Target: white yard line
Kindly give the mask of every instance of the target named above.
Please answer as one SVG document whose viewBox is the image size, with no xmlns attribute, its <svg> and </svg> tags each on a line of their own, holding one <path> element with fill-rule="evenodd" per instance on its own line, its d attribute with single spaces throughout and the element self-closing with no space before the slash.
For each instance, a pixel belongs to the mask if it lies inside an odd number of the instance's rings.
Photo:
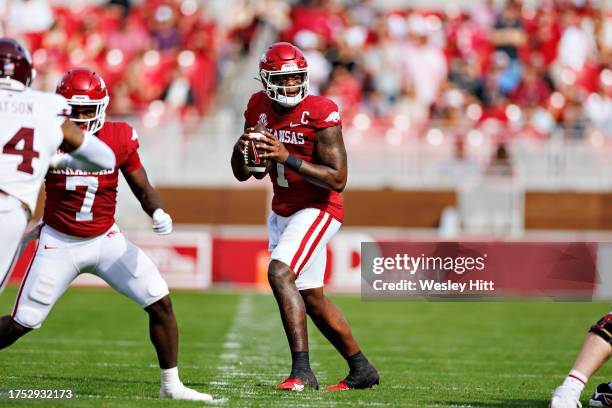
<svg viewBox="0 0 612 408">
<path fill-rule="evenodd" d="M 233 320 L 226 334 L 220 355 L 214 384 L 222 390 L 226 388 L 238 391 L 240 397 L 253 399 L 254 405 L 264 403 L 256 398 L 263 395 L 258 388 L 262 387 L 271 389 L 289 373 L 291 365 L 289 352 L 284 334 L 278 332 L 281 325 L 278 313 L 272 299 L 265 299 L 256 294 L 244 293 L 240 298 Z M 241 401 L 237 406 L 247 406 Z"/>
<path fill-rule="evenodd" d="M 241 387 L 244 383 L 253 381 L 257 375 L 257 373 L 241 367 L 243 356 L 241 352 L 246 342 L 250 340 L 249 326 L 254 323 L 249 320 L 253 320 L 252 310 L 254 306 L 253 295 L 246 293 L 241 295 L 233 320 L 225 336 L 221 352 L 219 356 L 219 363 L 216 368 L 217 374 L 212 378 L 216 379 L 210 383 L 220 389 L 235 387 Z"/>
<path fill-rule="evenodd" d="M 230 386 L 230 381 L 237 377 L 242 378 L 248 377 L 250 373 L 240 368 L 240 363 L 242 342 L 248 339 L 244 338 L 249 335 L 246 329 L 249 323 L 248 321 L 251 317 L 251 310 L 254 306 L 253 295 L 249 294 L 242 294 L 239 301 L 232 323 L 226 334 L 220 356 L 220 362 L 217 368 L 218 375 L 215 376 L 217 386 Z"/>
</svg>

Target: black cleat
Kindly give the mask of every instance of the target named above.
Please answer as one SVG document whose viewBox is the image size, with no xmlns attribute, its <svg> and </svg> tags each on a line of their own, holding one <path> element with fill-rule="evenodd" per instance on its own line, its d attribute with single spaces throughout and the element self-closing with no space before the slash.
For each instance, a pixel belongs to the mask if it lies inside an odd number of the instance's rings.
<svg viewBox="0 0 612 408">
<path fill-rule="evenodd" d="M 609 383 L 603 383 L 598 385 L 596 389 L 592 395 L 589 401 L 589 407 L 612 407 L 612 389 Z"/>
<path fill-rule="evenodd" d="M 299 391 L 303 391 L 306 386 L 313 389 L 318 390 L 319 388 L 318 382 L 312 370 L 302 370 L 300 371 L 292 371 L 289 377 L 276 387 L 276 388 L 280 390 Z"/>
<path fill-rule="evenodd" d="M 379 384 L 379 374 L 375 367 L 369 363 L 365 368 L 358 370 L 351 370 L 346 378 L 338 383 L 338 384 L 326 387 L 326 390 L 337 390 L 360 389 L 367 389 Z"/>
</svg>

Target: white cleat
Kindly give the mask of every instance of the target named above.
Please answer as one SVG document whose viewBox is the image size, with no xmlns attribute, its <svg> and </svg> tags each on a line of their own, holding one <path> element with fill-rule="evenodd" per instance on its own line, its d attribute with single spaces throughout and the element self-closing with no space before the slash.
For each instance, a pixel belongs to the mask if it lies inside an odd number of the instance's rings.
<svg viewBox="0 0 612 408">
<path fill-rule="evenodd" d="M 566 386 L 560 386 L 555 389 L 552 398 L 548 406 L 550 408 L 583 408 L 579 400 L 579 397 L 574 390 Z"/>
<path fill-rule="evenodd" d="M 159 397 L 164 398 L 178 400 L 203 401 L 212 402 L 213 398 L 210 394 L 202 393 L 187 387 L 181 384 L 180 386 L 170 389 L 160 388 Z"/>
</svg>

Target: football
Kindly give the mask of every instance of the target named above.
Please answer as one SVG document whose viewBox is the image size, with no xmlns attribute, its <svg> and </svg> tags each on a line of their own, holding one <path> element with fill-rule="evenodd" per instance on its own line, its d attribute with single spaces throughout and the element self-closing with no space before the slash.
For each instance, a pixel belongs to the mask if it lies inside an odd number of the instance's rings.
<svg viewBox="0 0 612 408">
<path fill-rule="evenodd" d="M 247 145 L 246 149 L 244 151 L 244 157 L 245 163 L 248 169 L 252 173 L 265 173 L 268 169 L 271 163 L 270 160 L 261 157 L 261 155 L 264 151 L 256 148 L 256 140 L 250 140 Z M 254 132 L 249 134 L 256 139 L 262 136 L 261 131 L 266 129 L 264 126 L 258 123 L 254 128 Z"/>
</svg>

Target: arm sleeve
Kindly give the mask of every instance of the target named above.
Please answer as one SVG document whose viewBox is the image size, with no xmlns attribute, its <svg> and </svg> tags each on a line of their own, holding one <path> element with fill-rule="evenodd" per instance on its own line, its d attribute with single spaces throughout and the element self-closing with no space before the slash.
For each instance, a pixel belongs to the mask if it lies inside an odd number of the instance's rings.
<svg viewBox="0 0 612 408">
<path fill-rule="evenodd" d="M 50 163 L 50 167 L 54 169 L 64 169 L 68 168 L 78 170 L 93 171 L 97 171 L 101 169 L 97 166 L 89 162 L 78 159 L 67 153 L 56 153 L 51 159 Z"/>
<path fill-rule="evenodd" d="M 71 164 L 74 165 L 81 164 L 88 167 L 87 170 L 95 170 L 112 169 L 115 167 L 116 161 L 115 155 L 111 148 L 99 139 L 88 132 L 85 132 L 82 144 L 76 149 L 69 154 L 77 160 Z M 82 168 L 80 167 L 72 167 L 75 168 Z"/>
</svg>

